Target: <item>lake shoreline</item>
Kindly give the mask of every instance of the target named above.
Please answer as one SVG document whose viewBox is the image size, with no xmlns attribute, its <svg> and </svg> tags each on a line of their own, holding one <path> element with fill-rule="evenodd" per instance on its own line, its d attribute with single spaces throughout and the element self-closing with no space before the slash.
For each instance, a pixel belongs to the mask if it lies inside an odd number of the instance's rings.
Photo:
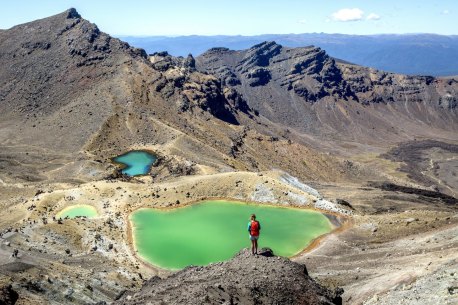
<svg viewBox="0 0 458 305">
<path fill-rule="evenodd" d="M 251 201 L 246 201 L 238 199 L 218 198 L 202 198 L 202 200 L 197 200 L 177 205 L 164 207 L 140 207 L 130 212 L 130 214 L 126 215 L 126 221 L 128 225 L 127 232 L 129 246 L 134 256 L 138 258 L 141 263 L 149 269 L 157 273 L 162 273 L 167 274 L 183 269 L 181 268 L 165 268 L 150 262 L 138 252 L 136 245 L 137 241 L 134 233 L 135 227 L 131 218 L 131 215 L 140 210 L 145 209 L 149 209 L 166 211 L 170 211 L 210 201 L 215 202 L 221 201 L 245 205 L 253 205 L 259 207 L 267 207 L 302 210 L 308 210 L 318 212 L 327 218 L 331 227 L 329 232 L 320 235 L 310 241 L 307 246 L 295 254 L 286 257 L 293 260 L 315 249 L 326 237 L 343 231 L 351 226 L 351 222 L 347 216 L 328 211 L 324 211 L 310 206 L 298 205 L 284 205 L 277 203 L 262 203 Z M 249 242 L 247 242 L 247 247 L 249 246 Z"/>
<path fill-rule="evenodd" d="M 150 172 L 152 167 L 157 163 L 159 159 L 158 155 L 154 152 L 150 150 L 144 149 L 137 149 L 135 150 L 131 150 L 114 157 L 111 157 L 110 160 L 115 165 L 119 166 L 119 171 L 122 173 L 131 177 L 138 177 L 145 176 L 149 175 Z M 117 159 L 121 158 L 126 157 L 130 154 L 134 154 L 136 153 L 144 153 L 149 157 L 147 158 L 151 158 L 151 164 L 147 164 L 148 169 L 143 172 L 145 173 L 131 175 L 124 172 L 124 171 L 129 169 L 133 167 L 133 166 L 118 160 Z"/>
</svg>

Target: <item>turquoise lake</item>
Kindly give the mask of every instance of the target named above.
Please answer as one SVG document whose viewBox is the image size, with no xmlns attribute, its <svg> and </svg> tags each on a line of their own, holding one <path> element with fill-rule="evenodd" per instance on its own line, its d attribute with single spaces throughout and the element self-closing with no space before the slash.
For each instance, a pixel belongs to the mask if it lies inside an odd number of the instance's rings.
<svg viewBox="0 0 458 305">
<path fill-rule="evenodd" d="M 124 168 L 120 171 L 124 174 L 131 176 L 135 176 L 148 174 L 152 166 L 157 159 L 154 155 L 145 151 L 131 151 L 127 153 L 114 158 L 112 160 L 117 163 L 124 165 Z"/>
<path fill-rule="evenodd" d="M 249 204 L 227 201 L 205 201 L 200 203 L 184 207 L 168 210 L 162 210 L 150 208 L 139 209 L 129 216 L 132 225 L 134 246 L 140 257 L 152 264 L 167 269 L 180 269 L 190 265 L 203 265 L 229 259 L 241 249 L 251 245 L 247 228 L 251 213 L 255 213 L 261 224 L 261 235 L 259 241 L 259 247 L 269 247 L 278 255 L 290 257 L 300 253 L 316 238 L 331 231 L 333 227 L 327 217 L 321 213 L 310 210 Z"/>
</svg>

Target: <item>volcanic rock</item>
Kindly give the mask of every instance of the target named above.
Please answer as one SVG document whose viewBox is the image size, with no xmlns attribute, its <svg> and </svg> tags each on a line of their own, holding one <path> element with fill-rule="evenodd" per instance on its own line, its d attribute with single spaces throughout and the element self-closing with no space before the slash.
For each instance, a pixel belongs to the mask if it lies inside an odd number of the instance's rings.
<svg viewBox="0 0 458 305">
<path fill-rule="evenodd" d="M 197 70 L 217 76 L 223 85 L 231 88 L 244 98 L 248 106 L 274 122 L 311 134 L 326 138 L 333 134 L 338 134 L 346 139 L 367 139 L 371 141 L 376 138 L 391 141 L 398 140 L 407 129 L 409 134 L 426 134 L 433 128 L 439 133 L 450 128 L 458 132 L 456 104 L 457 84 L 448 80 L 424 76 L 411 76 L 389 73 L 359 66 L 330 57 L 325 51 L 317 47 L 287 48 L 272 42 L 264 42 L 246 50 L 234 51 L 224 48 L 213 48 L 196 58 Z M 441 116 L 441 120 L 433 119 Z"/>
<path fill-rule="evenodd" d="M 147 281 L 139 292 L 127 293 L 118 301 L 114 303 L 127 305 L 140 304 L 257 304 L 299 304 L 303 305 L 308 304 L 318 305 L 323 304 L 341 304 L 342 300 L 340 296 L 343 292 L 340 288 L 333 292 L 321 286 L 308 276 L 305 266 L 291 261 L 286 258 L 274 256 L 270 249 L 262 249 L 259 255 L 253 255 L 245 248 L 232 259 L 226 262 L 216 263 L 203 267 L 192 266 L 180 271 L 165 279 L 154 277 Z"/>
<path fill-rule="evenodd" d="M 9 305 L 14 305 L 18 299 L 19 297 L 18 293 L 14 290 L 13 290 L 11 285 L 7 285 L 0 288 L 0 304 Z"/>
</svg>

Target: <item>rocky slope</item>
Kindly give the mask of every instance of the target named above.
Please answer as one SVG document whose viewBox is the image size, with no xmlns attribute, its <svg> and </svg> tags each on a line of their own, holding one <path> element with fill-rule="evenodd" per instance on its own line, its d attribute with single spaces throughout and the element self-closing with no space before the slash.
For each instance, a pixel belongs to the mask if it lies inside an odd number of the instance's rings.
<svg viewBox="0 0 458 305">
<path fill-rule="evenodd" d="M 334 292 L 329 291 L 318 284 L 309 277 L 306 267 L 283 258 L 274 256 L 270 250 L 266 249 L 261 250 L 259 255 L 255 256 L 251 255 L 250 251 L 245 249 L 240 252 L 232 259 L 226 262 L 212 264 L 205 267 L 189 267 L 165 279 L 155 277 L 146 282 L 140 291 L 133 293 L 126 293 L 121 299 L 113 304 L 172 304 L 265 304 L 318 305 L 343 304 L 340 295 L 343 291 L 339 289 Z"/>
<path fill-rule="evenodd" d="M 149 148 L 168 158 L 167 164 L 194 164 L 198 167 L 216 166 L 221 169 L 264 170 L 272 167 L 285 168 L 302 177 L 311 176 L 311 172 L 301 167 L 302 161 L 288 154 L 279 153 L 277 148 L 287 144 L 293 154 L 303 155 L 305 159 L 322 159 L 327 161 L 323 166 L 334 172 L 330 177 L 346 176 L 346 166 L 340 161 L 305 146 L 292 143 L 288 132 L 255 113 L 237 91 L 224 85 L 216 76 L 196 71 L 194 58 L 175 58 L 163 53 L 147 56 L 143 50 L 136 49 L 100 31 L 97 26 L 84 19 L 73 9 L 61 14 L 15 27 L 0 33 L 0 64 L 5 67 L 0 74 L 0 165 L 3 169 L 0 179 L 7 182 L 20 181 L 30 182 L 53 181 L 76 183 L 106 176 L 114 169 L 108 167 L 110 157 L 133 148 Z M 273 152 L 277 158 L 270 158 Z"/>
<path fill-rule="evenodd" d="M 393 74 L 354 65 L 337 60 L 328 56 L 324 50 L 315 47 L 295 48 L 284 47 L 274 42 L 264 42 L 246 50 L 234 51 L 223 48 L 214 48 L 196 58 L 196 69 L 219 76 L 223 84 L 239 93 L 246 100 L 248 105 L 273 122 L 326 139 L 376 143 L 376 141 L 393 142 L 404 140 L 416 136 L 444 135 L 457 139 L 452 134 L 457 132 L 457 99 L 458 81 L 453 79 L 436 79 L 432 77 L 417 77 Z"/>
<path fill-rule="evenodd" d="M 116 104 L 129 97 L 121 88 L 107 85 L 104 81 L 109 78 L 115 83 L 120 82 L 125 83 L 125 77 L 122 70 L 131 65 L 134 59 L 141 61 L 147 55 L 140 51 L 130 48 L 127 44 L 100 32 L 96 26 L 81 18 L 75 10 L 70 10 L 65 13 L 41 20 L 17 26 L 0 34 L 0 43 L 1 47 L 0 62 L 3 67 L 0 77 L 1 83 L 0 110 L 2 114 L 2 142 L 9 138 L 11 142 L 27 142 L 41 147 L 51 145 L 65 151 L 70 151 L 81 148 L 84 144 L 112 113 L 111 103 Z"/>
</svg>

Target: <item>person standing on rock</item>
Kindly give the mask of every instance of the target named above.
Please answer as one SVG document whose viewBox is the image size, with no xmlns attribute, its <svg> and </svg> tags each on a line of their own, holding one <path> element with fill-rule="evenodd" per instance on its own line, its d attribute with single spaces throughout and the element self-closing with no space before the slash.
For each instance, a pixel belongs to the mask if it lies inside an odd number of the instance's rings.
<svg viewBox="0 0 458 305">
<path fill-rule="evenodd" d="M 248 231 L 250 236 L 251 244 L 251 250 L 253 255 L 257 254 L 258 244 L 258 240 L 260 233 L 261 227 L 260 223 L 256 219 L 256 215 L 252 214 L 250 218 L 250 222 L 248 224 Z"/>
</svg>

